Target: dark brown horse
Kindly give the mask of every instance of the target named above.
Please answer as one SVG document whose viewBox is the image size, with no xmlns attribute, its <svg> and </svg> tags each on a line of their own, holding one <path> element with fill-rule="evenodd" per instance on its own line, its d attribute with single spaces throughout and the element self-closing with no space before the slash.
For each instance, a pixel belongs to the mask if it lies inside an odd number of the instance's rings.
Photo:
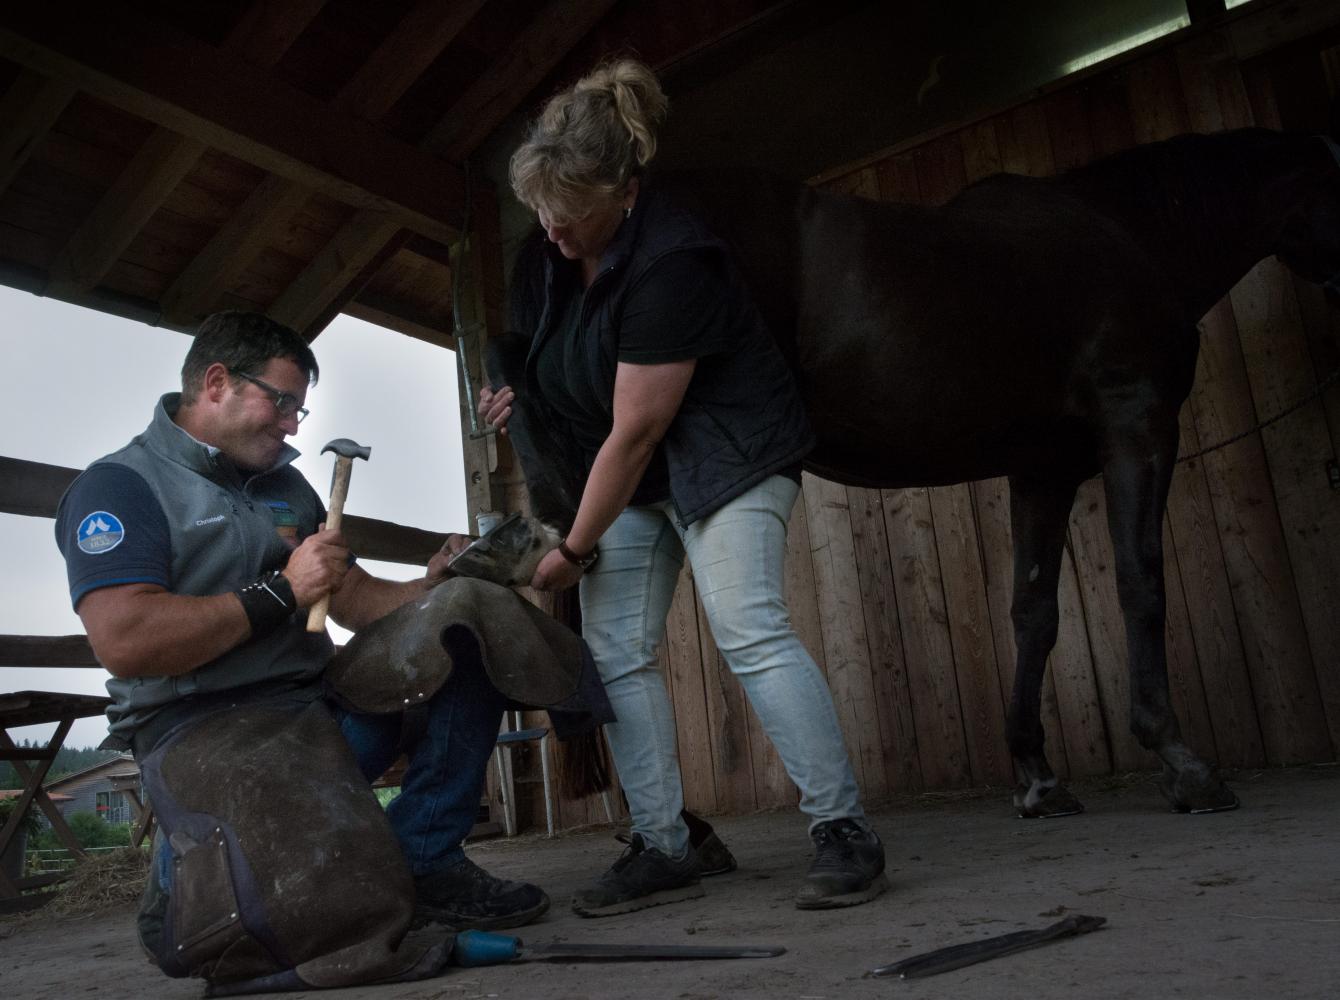
<svg viewBox="0 0 1340 1000">
<path fill-rule="evenodd" d="M 1198 348 L 1197 322 L 1258 260 L 1274 253 L 1304 279 L 1331 283 L 1340 269 L 1340 161 L 1330 140 L 1252 129 L 1145 145 L 1051 180 L 1002 175 L 975 184 L 941 208 L 885 204 L 749 175 L 687 175 L 661 178 L 730 245 L 795 372 L 819 440 L 806 468 L 839 483 L 886 488 L 945 484 L 1008 475 L 1014 548 L 1013 619 L 1019 655 L 1006 732 L 1021 778 L 1015 801 L 1023 815 L 1061 815 L 1083 808 L 1059 783 L 1044 753 L 1039 697 L 1046 661 L 1058 635 L 1057 587 L 1069 510 L 1080 482 L 1102 472 L 1129 652 L 1132 731 L 1165 762 L 1161 788 L 1178 811 L 1234 808 L 1238 798 L 1184 742 L 1170 704 L 1164 644 L 1163 516 L 1178 444 L 1178 411 L 1190 392 Z M 516 440 L 534 493 L 553 492 L 549 512 L 570 506 L 579 487 L 536 462 L 553 448 L 542 429 L 514 416 Z M 500 383 L 517 370 L 503 352 L 490 365 Z"/>
</svg>

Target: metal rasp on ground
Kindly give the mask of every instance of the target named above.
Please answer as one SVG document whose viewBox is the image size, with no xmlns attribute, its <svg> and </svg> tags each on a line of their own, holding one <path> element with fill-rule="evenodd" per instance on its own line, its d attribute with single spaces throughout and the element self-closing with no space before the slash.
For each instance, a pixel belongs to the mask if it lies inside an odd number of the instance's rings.
<svg viewBox="0 0 1340 1000">
<path fill-rule="evenodd" d="M 537 944 L 525 944 L 520 937 L 470 930 L 457 934 L 452 949 L 451 963 L 463 967 L 474 967 L 501 964 L 524 959 L 574 961 L 638 961 L 743 959 L 777 957 L 787 950 L 779 946 L 722 946 L 573 943 L 560 942 Z"/>
<path fill-rule="evenodd" d="M 1105 917 L 1074 915 L 1042 929 L 1009 933 L 982 940 L 942 948 L 873 969 L 870 974 L 877 977 L 896 976 L 903 978 L 919 978 L 949 971 L 1032 948 L 1062 938 L 1075 936 L 1097 930 L 1107 922 Z"/>
</svg>

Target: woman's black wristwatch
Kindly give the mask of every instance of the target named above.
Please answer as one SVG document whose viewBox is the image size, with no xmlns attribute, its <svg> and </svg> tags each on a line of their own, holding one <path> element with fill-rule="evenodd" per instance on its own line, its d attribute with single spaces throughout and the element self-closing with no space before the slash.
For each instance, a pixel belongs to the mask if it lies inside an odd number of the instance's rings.
<svg viewBox="0 0 1340 1000">
<path fill-rule="evenodd" d="M 576 554 L 563 539 L 558 546 L 558 550 L 565 559 L 578 567 L 584 572 L 588 571 L 596 564 L 599 554 L 597 549 L 593 549 L 590 553 L 583 555 Z"/>
</svg>

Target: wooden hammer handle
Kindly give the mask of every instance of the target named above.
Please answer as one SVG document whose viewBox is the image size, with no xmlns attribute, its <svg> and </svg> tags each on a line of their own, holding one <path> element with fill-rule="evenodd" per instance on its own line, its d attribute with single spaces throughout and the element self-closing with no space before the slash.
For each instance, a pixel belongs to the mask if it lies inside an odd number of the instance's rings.
<svg viewBox="0 0 1340 1000">
<path fill-rule="evenodd" d="M 353 461 L 352 458 L 340 456 L 336 460 L 333 483 L 326 521 L 326 529 L 330 531 L 339 530 L 342 522 L 342 513 L 348 491 Z M 310 633 L 319 633 L 325 630 L 331 595 L 327 594 L 310 607 L 306 629 Z"/>
</svg>

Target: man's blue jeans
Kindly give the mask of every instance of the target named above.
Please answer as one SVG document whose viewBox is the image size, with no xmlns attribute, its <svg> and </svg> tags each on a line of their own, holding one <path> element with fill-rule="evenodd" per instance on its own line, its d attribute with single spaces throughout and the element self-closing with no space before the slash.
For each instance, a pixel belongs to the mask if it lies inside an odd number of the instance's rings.
<svg viewBox="0 0 1340 1000">
<path fill-rule="evenodd" d="M 799 487 L 785 476 L 772 476 L 707 517 L 682 528 L 669 502 L 625 509 L 601 539 L 599 562 L 581 581 L 582 627 L 618 721 L 605 728 L 631 813 L 633 830 L 664 852 L 679 856 L 687 844 L 688 832 L 680 816 L 683 796 L 670 698 L 656 657 L 678 577 L 686 554 L 718 648 L 736 676 L 801 795 L 800 806 L 814 824 L 845 817 L 864 818 L 860 797 L 826 680 L 793 631 L 783 595 L 787 524 Z"/>
<path fill-rule="evenodd" d="M 497 738 L 506 701 L 487 679 L 478 661 L 459 662 L 443 687 L 427 703 L 427 724 L 421 736 L 407 749 L 408 765 L 399 794 L 386 810 L 412 872 L 418 876 L 447 866 L 465 857 L 461 845 L 477 820 L 488 762 Z M 402 715 L 367 715 L 337 710 L 336 717 L 365 777 L 371 782 L 384 773 L 400 754 Z"/>
</svg>

